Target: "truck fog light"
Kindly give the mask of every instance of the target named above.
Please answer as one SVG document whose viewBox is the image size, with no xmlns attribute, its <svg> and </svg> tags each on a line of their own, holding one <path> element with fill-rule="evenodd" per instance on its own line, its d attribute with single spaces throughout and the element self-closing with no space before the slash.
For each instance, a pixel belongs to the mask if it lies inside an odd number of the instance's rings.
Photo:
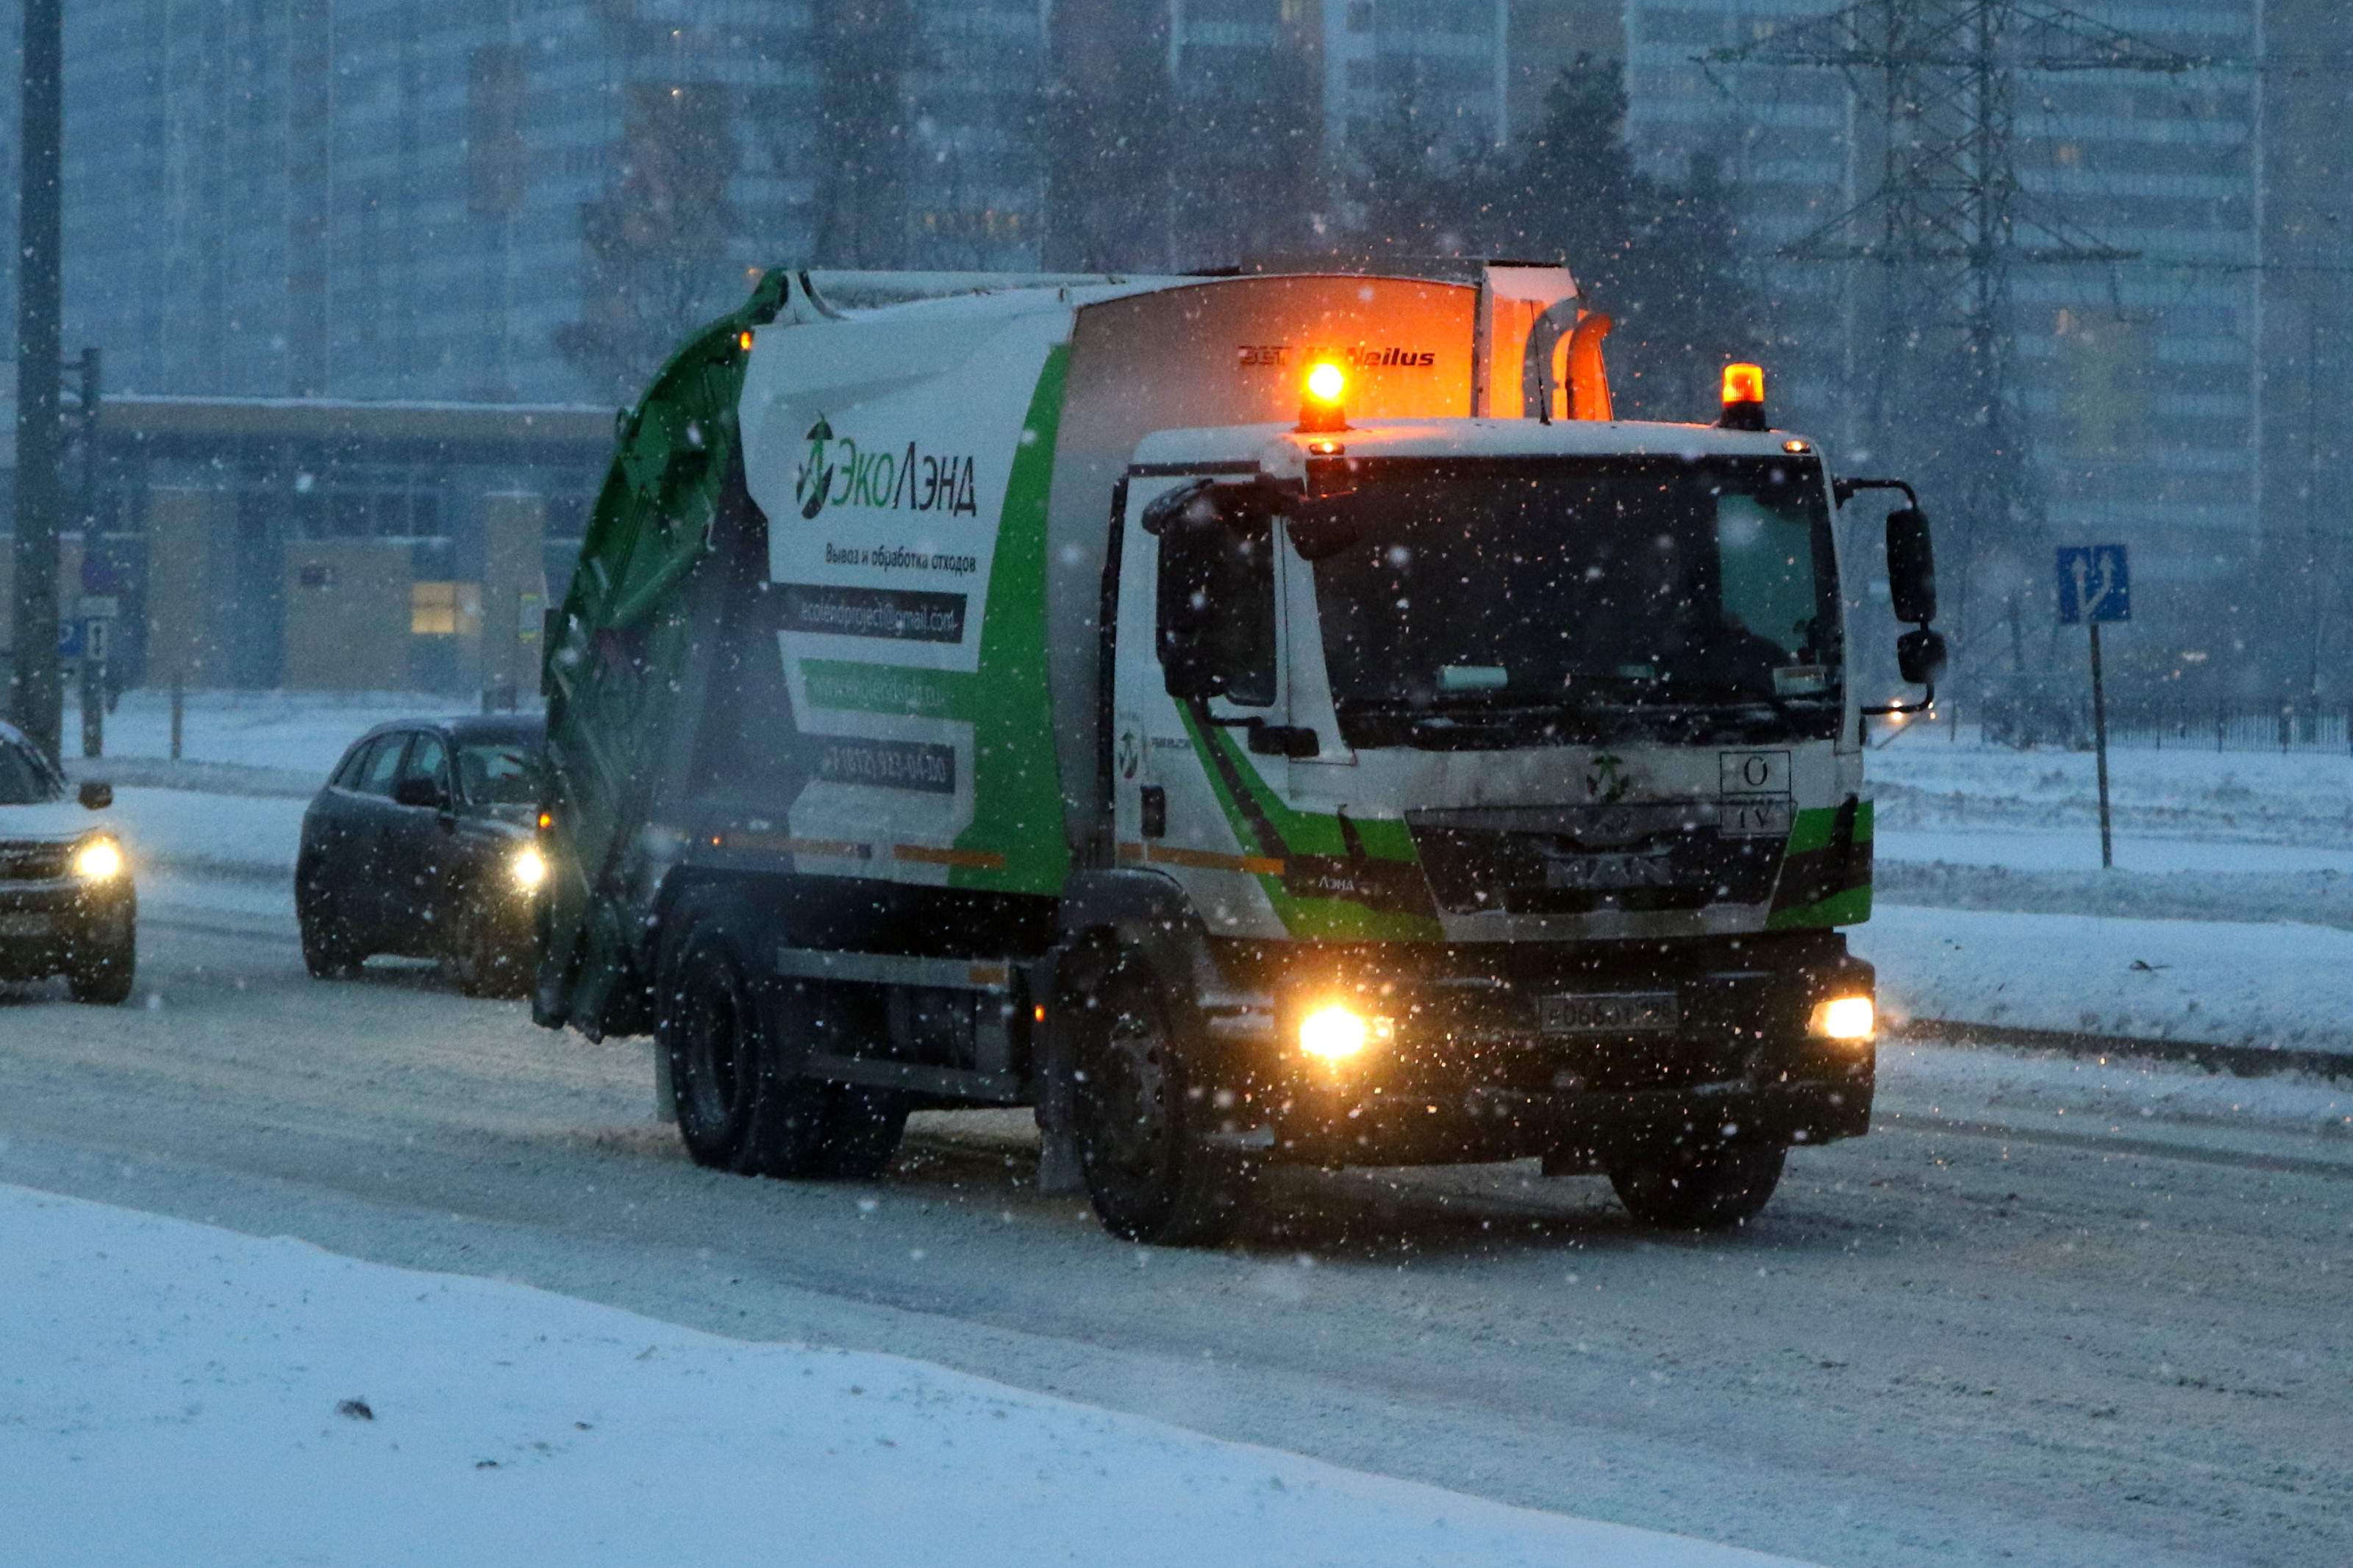
<svg viewBox="0 0 2353 1568">
<path fill-rule="evenodd" d="M 543 858 L 536 848 L 526 847 L 516 853 L 510 864 L 510 874 L 516 887 L 524 890 L 535 889 L 544 880 L 546 867 Z"/>
<path fill-rule="evenodd" d="M 112 839 L 98 838 L 85 845 L 76 854 L 71 863 L 74 876 L 85 880 L 97 881 L 111 879 L 121 872 L 124 862 L 120 847 Z"/>
<path fill-rule="evenodd" d="M 1816 1005 L 1809 1020 L 1808 1032 L 1810 1036 L 1851 1042 L 1869 1040 L 1875 1032 L 1875 1008 L 1873 999 L 1867 996 L 1844 996 L 1824 1000 Z"/>
</svg>

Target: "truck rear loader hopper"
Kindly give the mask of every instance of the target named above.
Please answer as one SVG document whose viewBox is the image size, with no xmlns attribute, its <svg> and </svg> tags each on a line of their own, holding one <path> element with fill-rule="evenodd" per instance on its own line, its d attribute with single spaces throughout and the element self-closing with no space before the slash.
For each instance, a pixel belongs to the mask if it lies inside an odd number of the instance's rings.
<svg viewBox="0 0 2353 1568">
<path fill-rule="evenodd" d="M 1811 443 L 1766 427 L 1760 378 L 1732 377 L 1715 425 L 1613 420 L 1597 315 L 1561 268 L 1491 264 L 1472 281 L 1344 275 L 1142 278 L 766 273 L 744 307 L 681 348 L 627 416 L 571 589 L 546 630 L 550 788 L 535 1018 L 590 1035 L 653 1033 L 660 1098 L 699 1163 L 772 1177 L 879 1174 L 913 1108 L 1035 1105 L 1045 1188 L 1082 1185 L 1114 1234 L 1170 1244 L 1226 1237 L 1269 1163 L 1374 1164 L 1542 1157 L 1549 1173 L 1605 1170 L 1638 1217 L 1683 1228 L 1737 1223 L 1767 1200 L 1788 1148 L 1865 1131 L 1873 1087 L 1872 977 L 1836 929 L 1868 917 L 1871 835 L 1833 515 L 1859 481 L 1831 479 Z M 1909 508 L 1888 524 L 1907 679 L 1932 679 L 1939 658 L 1925 520 Z"/>
</svg>

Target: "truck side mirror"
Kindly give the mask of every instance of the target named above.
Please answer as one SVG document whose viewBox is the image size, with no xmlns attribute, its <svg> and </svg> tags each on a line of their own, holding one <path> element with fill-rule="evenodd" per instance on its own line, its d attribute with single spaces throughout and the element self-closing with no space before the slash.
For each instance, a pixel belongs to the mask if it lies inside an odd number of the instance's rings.
<svg viewBox="0 0 2353 1568">
<path fill-rule="evenodd" d="M 1889 584 L 1896 620 L 1924 626 L 1936 616 L 1936 596 L 1932 542 L 1928 520 L 1920 509 L 1909 505 L 1891 512 L 1885 520 L 1885 547 Z"/>
<path fill-rule="evenodd" d="M 87 780 L 79 786 L 78 797 L 80 805 L 86 809 L 95 811 L 110 808 L 113 805 L 114 792 L 111 783 Z"/>
<path fill-rule="evenodd" d="M 1947 651 L 1943 635 L 1932 629 L 1919 626 L 1898 637 L 1896 651 L 1900 676 L 1908 684 L 1933 686 L 1941 679 L 1947 662 Z"/>
</svg>

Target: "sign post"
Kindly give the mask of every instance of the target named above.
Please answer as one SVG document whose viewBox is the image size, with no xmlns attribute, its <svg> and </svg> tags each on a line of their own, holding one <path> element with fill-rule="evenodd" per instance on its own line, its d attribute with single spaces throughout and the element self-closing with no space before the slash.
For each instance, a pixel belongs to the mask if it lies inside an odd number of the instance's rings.
<svg viewBox="0 0 2353 1568">
<path fill-rule="evenodd" d="M 83 596 L 80 606 L 83 633 L 79 664 L 79 693 L 83 757 L 95 758 L 103 755 L 108 685 L 107 671 L 111 629 L 118 608 L 114 598 Z"/>
<path fill-rule="evenodd" d="M 2056 552 L 2060 623 L 2087 625 L 2094 722 L 2099 816 L 2103 868 L 2114 868 L 2100 627 L 2103 623 L 2130 621 L 2130 590 L 2127 554 L 2124 545 L 2059 547 Z"/>
</svg>

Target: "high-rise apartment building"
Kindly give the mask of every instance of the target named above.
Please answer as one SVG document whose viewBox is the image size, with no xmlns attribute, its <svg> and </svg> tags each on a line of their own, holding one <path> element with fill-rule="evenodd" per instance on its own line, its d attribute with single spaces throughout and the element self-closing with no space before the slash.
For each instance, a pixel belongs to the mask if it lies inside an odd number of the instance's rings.
<svg viewBox="0 0 2353 1568">
<path fill-rule="evenodd" d="M 2112 260 L 2053 259 L 2030 253 L 2056 247 L 2024 229 L 2007 275 L 2015 411 L 2024 433 L 2029 523 L 2009 574 L 1990 574 L 1968 613 L 1981 672 L 2045 633 L 2049 544 L 2119 541 L 2130 544 L 2149 663 L 2230 661 L 2270 689 L 2334 688 L 2318 647 L 2337 647 L 2347 584 L 2323 500 L 2346 452 L 2340 405 L 2325 389 L 2348 360 L 2341 240 L 2353 185 L 2353 142 L 2340 104 L 2353 50 L 2353 16 L 2342 5 L 2264 0 L 2196 0 L 2169 8 L 2089 4 L 2080 13 L 2191 65 L 2179 72 L 2019 72 L 2013 79 L 2012 158 L 2020 213 L 2063 214 L 2077 247 L 2128 253 Z M 1873 72 L 1702 60 L 1834 10 L 1820 0 L 1629 0 L 1630 140 L 1643 167 L 1672 178 L 1696 153 L 1719 156 L 1738 194 L 1744 241 L 1768 302 L 1782 365 L 1776 398 L 1788 420 L 1841 441 L 1849 462 L 1872 462 L 1865 393 L 1890 340 L 1918 326 L 1873 314 L 1872 267 L 1799 252 L 1879 187 L 1884 154 Z M 2028 626 L 2016 644 L 2000 627 L 2014 607 Z"/>
<path fill-rule="evenodd" d="M 1158 147 L 1159 168 L 1119 194 L 1145 212 L 1152 243 L 1089 265 L 1214 266 L 1295 243 L 1327 205 L 1325 172 L 1356 127 L 1405 109 L 1475 143 L 1508 137 L 1573 48 L 1614 49 L 1613 9 L 1594 0 L 823 0 L 794 7 L 691 5 L 683 0 L 509 0 L 455 8 L 406 0 L 88 0 L 67 8 L 66 334 L 106 350 L 111 385 L 141 393 L 486 400 L 615 399 L 683 319 L 737 298 L 748 268 L 775 264 L 1020 270 L 1053 258 L 1046 227 L 1057 167 L 1119 171 L 1122 148 Z M 1092 139 L 1058 136 L 1071 104 L 1109 87 L 1115 97 Z M 0 30 L 15 42 L 17 7 L 0 0 Z"/>
<path fill-rule="evenodd" d="M 746 268 L 834 250 L 851 265 L 877 251 L 899 266 L 1018 268 L 1037 261 L 1039 166 L 1029 143 L 1043 58 L 1040 10 L 979 0 L 827 0 L 795 7 L 688 5 L 679 0 L 516 0 L 451 7 L 411 0 L 91 0 L 67 7 L 66 337 L 106 349 L 111 385 L 145 392 L 505 400 L 614 395 L 564 331 L 597 315 L 584 288 L 617 285 L 628 310 L 662 321 L 740 295 Z M 597 204 L 640 205 L 643 222 L 610 236 L 601 279 L 589 243 Z M 19 26 L 15 5 L 0 5 L 0 27 L 13 45 Z"/>
</svg>

